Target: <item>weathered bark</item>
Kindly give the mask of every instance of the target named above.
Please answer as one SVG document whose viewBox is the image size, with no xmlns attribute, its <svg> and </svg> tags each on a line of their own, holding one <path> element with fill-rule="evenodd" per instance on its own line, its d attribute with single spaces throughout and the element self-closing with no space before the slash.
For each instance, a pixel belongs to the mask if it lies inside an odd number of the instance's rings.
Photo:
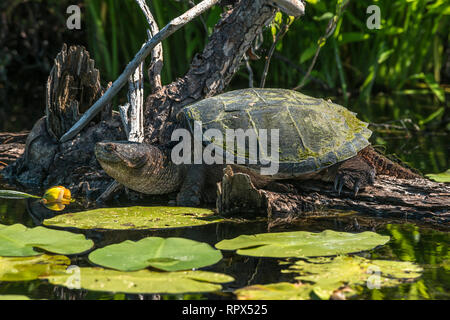
<svg viewBox="0 0 450 320">
<path fill-rule="evenodd" d="M 100 75 L 88 53 L 83 47 L 75 46 L 68 48 L 64 45 L 62 50 L 58 55 L 47 83 L 46 116 L 37 121 L 26 140 L 22 156 L 2 171 L 2 175 L 11 182 L 19 184 L 26 188 L 35 189 L 47 188 L 54 185 L 64 185 L 71 189 L 76 196 L 82 194 L 92 198 L 99 196 L 99 190 L 104 189 L 112 180 L 102 171 L 93 154 L 95 143 L 105 139 L 116 140 L 123 139 L 124 135 L 118 115 L 112 115 L 110 108 L 106 108 L 101 116 L 96 119 L 98 123 L 87 128 L 82 135 L 77 136 L 73 140 L 63 144 L 58 143 L 59 137 L 78 120 L 80 114 L 105 92 L 100 83 Z"/>
<path fill-rule="evenodd" d="M 292 221 L 294 219 L 306 217 L 320 213 L 323 208 L 331 209 L 352 210 L 378 216 L 420 220 L 429 223 L 442 225 L 450 223 L 450 186 L 425 179 L 406 180 L 387 176 L 378 176 L 374 186 L 361 191 L 355 199 L 352 192 L 343 190 L 340 196 L 333 190 L 331 184 L 314 181 L 304 182 L 292 181 L 286 182 L 291 185 L 288 193 L 283 193 L 257 189 L 252 185 L 248 176 L 241 173 L 234 173 L 231 168 L 227 167 L 222 181 L 218 187 L 217 207 L 220 214 L 227 216 L 237 214 L 250 214 L 260 216 L 266 216 L 272 219 Z"/>
<path fill-rule="evenodd" d="M 100 72 L 94 67 L 95 63 L 90 57 L 89 53 L 81 46 L 72 46 L 68 49 L 64 43 L 62 50 L 56 58 L 47 83 L 46 102 L 46 115 L 47 131 L 56 141 L 79 120 L 80 114 L 88 109 L 98 98 L 102 96 L 105 90 L 100 86 Z M 107 118 L 110 115 L 110 108 L 105 108 Z"/>
<path fill-rule="evenodd" d="M 21 132 L 19 133 L 0 133 L 0 170 L 10 164 L 14 162 L 23 155 L 25 147 L 25 142 L 29 132 Z"/>
</svg>

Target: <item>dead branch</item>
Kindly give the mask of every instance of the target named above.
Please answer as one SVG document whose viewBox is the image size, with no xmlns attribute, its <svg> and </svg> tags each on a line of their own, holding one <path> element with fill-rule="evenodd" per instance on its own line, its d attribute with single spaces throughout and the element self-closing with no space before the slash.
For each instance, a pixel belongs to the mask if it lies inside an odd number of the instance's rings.
<svg viewBox="0 0 450 320">
<path fill-rule="evenodd" d="M 174 19 L 141 48 L 134 58 L 127 66 L 121 75 L 115 80 L 111 86 L 100 99 L 97 100 L 88 111 L 86 111 L 78 122 L 60 138 L 60 142 L 64 142 L 70 140 L 84 128 L 120 90 L 125 84 L 131 75 L 152 51 L 154 47 L 185 25 L 219 2 L 219 0 L 204 0 L 196 6 L 180 16 Z"/>
</svg>

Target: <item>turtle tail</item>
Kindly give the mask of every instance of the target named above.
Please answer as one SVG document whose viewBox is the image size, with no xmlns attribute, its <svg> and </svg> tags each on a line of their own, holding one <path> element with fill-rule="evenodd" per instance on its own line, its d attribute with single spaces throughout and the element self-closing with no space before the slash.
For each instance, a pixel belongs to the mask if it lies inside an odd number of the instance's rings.
<svg viewBox="0 0 450 320">
<path fill-rule="evenodd" d="M 359 152 L 359 155 L 367 162 L 375 168 L 377 175 L 386 175 L 393 176 L 397 178 L 406 179 L 412 179 L 421 178 L 421 175 L 412 171 L 412 170 L 405 167 L 400 164 L 393 161 L 388 158 L 382 154 L 376 151 L 373 147 L 369 146 Z"/>
</svg>

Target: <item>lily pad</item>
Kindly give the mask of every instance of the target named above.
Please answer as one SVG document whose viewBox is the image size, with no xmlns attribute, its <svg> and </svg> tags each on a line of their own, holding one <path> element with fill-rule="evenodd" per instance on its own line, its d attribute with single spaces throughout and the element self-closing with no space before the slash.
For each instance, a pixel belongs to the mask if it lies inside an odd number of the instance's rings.
<svg viewBox="0 0 450 320">
<path fill-rule="evenodd" d="M 36 196 L 26 193 L 13 190 L 0 190 L 0 198 L 7 199 L 13 199 L 18 200 L 31 198 L 35 198 L 39 199 L 41 197 Z"/>
<path fill-rule="evenodd" d="M 82 253 L 92 248 L 94 244 L 92 240 L 87 240 L 84 235 L 71 233 L 66 231 L 53 230 L 41 227 L 32 228 L 28 228 L 20 224 L 16 224 L 10 226 L 0 225 L 0 256 L 18 257 L 39 255 L 43 253 L 34 250 L 34 248 L 38 248 L 53 253 L 70 255 Z"/>
<path fill-rule="evenodd" d="M 173 207 L 124 207 L 122 208 L 103 208 L 83 212 L 64 214 L 44 221 L 44 225 L 64 228 L 69 227 L 81 229 L 104 229 L 108 230 L 149 229 L 165 229 L 185 227 L 205 225 L 222 221 L 220 217 L 214 216 L 214 212 L 208 209 Z"/>
<path fill-rule="evenodd" d="M 251 235 L 242 235 L 236 238 L 229 240 L 224 240 L 216 244 L 216 248 L 223 250 L 238 250 L 237 253 L 241 255 L 261 257 L 288 258 L 286 257 L 305 257 L 328 256 L 369 250 L 386 243 L 390 240 L 390 236 L 383 236 L 372 232 L 354 233 L 337 232 L 329 230 L 319 233 L 315 233 L 302 231 L 296 232 L 270 233 Z"/>
<path fill-rule="evenodd" d="M 125 241 L 119 244 L 115 244 L 93 251 L 89 256 L 89 260 L 98 265 L 122 271 L 136 271 L 146 268 L 150 266 L 165 271 L 177 271 L 203 267 L 214 264 L 222 259 L 221 251 L 213 249 L 209 244 L 181 238 L 170 238 L 148 237 L 137 242 L 129 241 Z"/>
<path fill-rule="evenodd" d="M 427 174 L 426 177 L 437 182 L 444 183 L 450 183 L 450 169 L 448 169 L 448 170 L 442 173 L 436 174 Z"/>
<path fill-rule="evenodd" d="M 26 296 L 22 295 L 0 295 L 0 301 L 5 300 L 32 300 Z"/>
<path fill-rule="evenodd" d="M 124 272 L 99 268 L 80 268 L 80 284 L 81 288 L 94 291 L 149 294 L 156 293 L 178 294 L 179 293 L 210 292 L 218 291 L 222 289 L 220 283 L 226 283 L 235 280 L 231 277 L 223 274 L 210 272 L 198 271 L 164 272 L 156 272 L 147 270 L 143 270 L 132 272 Z M 66 285 L 70 275 L 64 274 L 52 275 L 44 278 L 54 285 Z"/>
<path fill-rule="evenodd" d="M 239 289 L 234 292 L 239 300 L 309 300 L 312 288 L 310 284 L 294 284 L 286 282 L 282 282 L 278 283 L 263 285 L 254 285 Z"/>
<path fill-rule="evenodd" d="M 71 262 L 69 258 L 64 256 L 59 256 L 42 255 L 35 257 L 14 257 L 10 258 L 0 257 L 0 281 L 28 281 L 37 279 L 41 276 L 64 272 Z"/>
<path fill-rule="evenodd" d="M 281 299 L 286 300 L 325 299 L 329 299 L 338 290 L 345 288 L 344 292 L 347 294 L 354 293 L 353 287 L 357 286 L 366 285 L 370 288 L 378 288 L 395 286 L 405 282 L 413 281 L 422 275 L 422 268 L 415 264 L 410 262 L 389 261 L 381 260 L 369 260 L 361 257 L 339 256 L 334 258 L 329 258 L 311 259 L 306 261 L 300 260 L 283 272 L 291 272 L 301 274 L 294 279 L 301 281 L 297 284 L 285 283 L 278 283 L 266 285 L 259 285 L 247 287 L 235 291 L 238 299 L 257 300 L 272 300 Z"/>
</svg>

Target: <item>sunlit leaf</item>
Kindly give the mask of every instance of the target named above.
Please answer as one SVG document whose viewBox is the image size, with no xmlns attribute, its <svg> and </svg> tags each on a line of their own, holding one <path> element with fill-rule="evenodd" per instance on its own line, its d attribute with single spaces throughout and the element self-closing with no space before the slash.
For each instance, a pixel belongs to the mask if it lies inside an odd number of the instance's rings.
<svg viewBox="0 0 450 320">
<path fill-rule="evenodd" d="M 70 259 L 64 256 L 41 255 L 36 257 L 0 257 L 0 281 L 28 281 L 38 279 L 39 277 L 56 273 L 64 273 L 66 269 L 70 264 Z"/>
<path fill-rule="evenodd" d="M 23 295 L 0 295 L 0 301 L 3 300 L 3 301 L 8 300 L 32 300 L 28 297 Z"/>
<path fill-rule="evenodd" d="M 231 277 L 223 274 L 210 272 L 198 271 L 162 272 L 156 272 L 147 270 L 143 270 L 132 272 L 124 272 L 99 268 L 80 268 L 80 282 L 81 288 L 94 291 L 149 294 L 154 293 L 166 293 L 171 294 L 197 292 L 212 292 L 222 290 L 220 283 L 226 283 L 235 280 Z M 66 274 L 60 274 L 41 277 L 47 279 L 51 284 L 66 286 L 70 275 Z"/>
<path fill-rule="evenodd" d="M 164 229 L 204 225 L 223 221 L 219 217 L 214 216 L 214 212 L 208 209 L 175 207 L 126 207 L 122 208 L 103 208 L 83 212 L 63 214 L 44 221 L 44 225 L 60 227 L 71 227 L 81 229 L 101 229 L 116 230 L 139 229 Z"/>
<path fill-rule="evenodd" d="M 89 260 L 95 264 L 122 271 L 135 271 L 149 267 L 149 266 L 166 271 L 175 271 L 195 269 L 214 264 L 222 259 L 222 255 L 220 251 L 214 249 L 208 244 L 181 238 L 169 238 L 149 237 L 136 242 L 130 241 L 126 241 L 119 244 L 115 244 L 93 251 L 89 256 Z"/>
<path fill-rule="evenodd" d="M 66 231 L 53 230 L 42 227 L 28 228 L 20 224 L 16 224 L 10 226 L 0 225 L 0 256 L 16 257 L 19 256 L 33 256 L 42 254 L 33 248 L 38 248 L 50 252 L 60 254 L 78 254 L 86 251 L 93 247 L 93 241 L 86 239 L 84 235 L 71 233 Z"/>
<path fill-rule="evenodd" d="M 448 169 L 448 170 L 442 173 L 436 174 L 427 174 L 426 177 L 437 182 L 444 183 L 450 183 L 450 169 Z"/>
<path fill-rule="evenodd" d="M 378 246 L 383 245 L 389 241 L 390 237 L 377 234 L 372 232 L 353 233 L 338 232 L 327 230 L 320 233 L 305 232 L 305 231 L 277 233 L 269 233 L 253 235 L 242 235 L 236 238 L 229 240 L 224 240 L 216 244 L 216 248 L 223 250 L 237 250 L 238 254 L 243 255 L 263 257 L 275 257 L 279 258 L 286 257 L 303 257 L 326 256 L 370 250 Z"/>
</svg>

